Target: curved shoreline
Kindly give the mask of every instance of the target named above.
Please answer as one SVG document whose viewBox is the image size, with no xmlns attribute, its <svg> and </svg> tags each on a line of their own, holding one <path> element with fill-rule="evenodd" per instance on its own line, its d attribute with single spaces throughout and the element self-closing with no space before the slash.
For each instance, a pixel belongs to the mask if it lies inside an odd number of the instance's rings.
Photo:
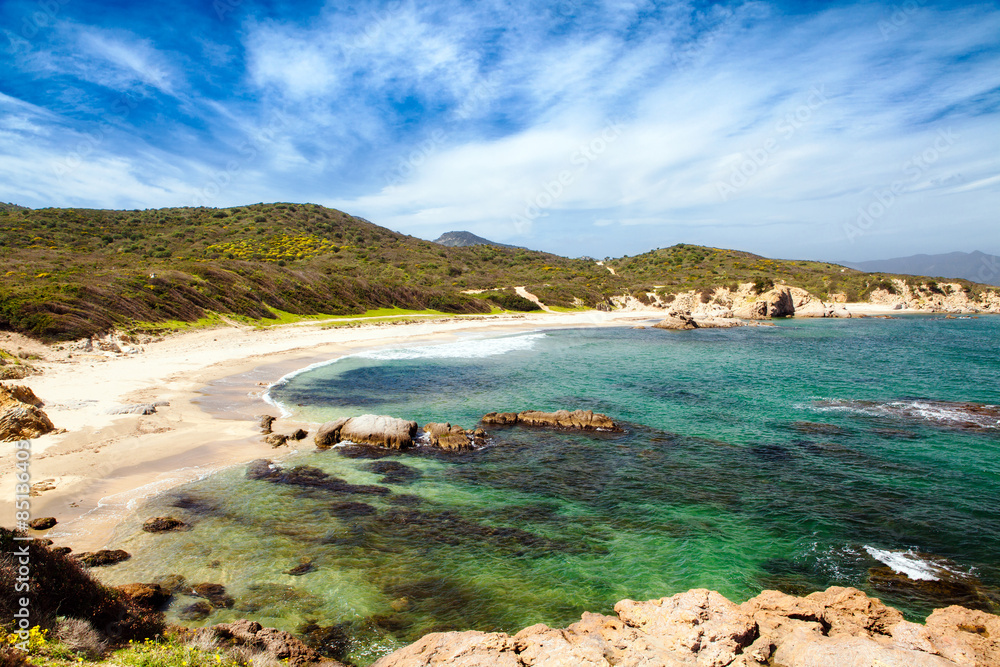
<svg viewBox="0 0 1000 667">
<path fill-rule="evenodd" d="M 505 333 L 542 328 L 618 326 L 658 317 L 658 311 L 611 313 L 584 311 L 571 313 L 505 316 L 345 328 L 322 329 L 323 322 L 258 329 L 243 327 L 184 332 L 147 345 L 141 354 L 117 356 L 50 354 L 38 366 L 44 374 L 22 380 L 47 404 L 44 408 L 57 427 L 68 429 L 32 440 L 31 483 L 51 480 L 52 487 L 31 500 L 31 517 L 55 516 L 60 523 L 48 531 L 33 533 L 80 552 L 102 548 L 113 538 L 116 527 L 143 500 L 225 468 L 263 457 L 283 459 L 297 450 L 275 450 L 262 441 L 254 416 L 275 409 L 262 400 L 260 388 L 315 362 L 325 363 L 362 350 L 403 344 L 448 342 L 460 333 Z M 0 513 L 13 519 L 14 469 L 5 465 L 0 480 Z M 155 401 L 170 402 L 152 415 L 109 415 L 106 411 L 120 405 Z M 10 462 L 15 443 L 0 443 L 0 457 Z M 300 423 L 282 418 L 282 429 L 299 427 Z"/>
</svg>

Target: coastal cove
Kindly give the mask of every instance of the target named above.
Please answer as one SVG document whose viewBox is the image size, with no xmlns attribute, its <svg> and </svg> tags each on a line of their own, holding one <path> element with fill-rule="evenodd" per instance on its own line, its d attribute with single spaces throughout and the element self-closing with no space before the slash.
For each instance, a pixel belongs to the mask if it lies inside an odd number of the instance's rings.
<svg viewBox="0 0 1000 667">
<path fill-rule="evenodd" d="M 304 440 L 297 453 L 263 447 L 243 422 L 248 458 L 269 458 L 285 468 L 307 465 L 351 484 L 383 487 L 386 492 L 346 495 L 247 479 L 241 465 L 162 492 L 124 518 L 110 545 L 133 552 L 132 560 L 96 573 L 115 584 L 172 575 L 224 584 L 236 603 L 196 623 L 215 623 L 246 616 L 289 630 L 351 635 L 350 659 L 362 665 L 434 629 L 516 630 L 532 623 L 566 624 L 586 610 L 607 612 L 621 598 L 647 599 L 704 586 L 740 602 L 769 587 L 799 594 L 833 585 L 856 586 L 919 619 L 944 602 L 868 572 L 888 564 L 911 574 L 969 583 L 948 593 L 988 608 L 1000 582 L 994 555 L 1000 548 L 1000 528 L 988 508 L 997 506 L 996 423 L 972 421 L 962 404 L 995 405 L 997 318 L 956 320 L 911 315 L 894 320 L 782 321 L 772 327 L 674 333 L 622 326 L 536 330 L 534 322 L 500 338 L 464 337 L 422 345 L 387 337 L 381 349 L 304 350 L 261 371 L 247 361 L 238 380 L 217 380 L 200 407 L 252 417 L 245 390 L 323 358 L 344 357 L 289 378 L 270 392 L 292 414 L 278 422 L 282 430 L 370 412 L 471 426 L 490 410 L 589 408 L 612 415 L 626 426 L 623 434 L 492 428 L 490 446 L 464 455 L 418 449 L 400 454 L 348 447 L 318 453 Z M 171 514 L 194 526 L 186 532 L 150 536 L 139 529 L 147 518 Z M 192 600 L 180 596 L 167 613 L 173 621 Z"/>
</svg>

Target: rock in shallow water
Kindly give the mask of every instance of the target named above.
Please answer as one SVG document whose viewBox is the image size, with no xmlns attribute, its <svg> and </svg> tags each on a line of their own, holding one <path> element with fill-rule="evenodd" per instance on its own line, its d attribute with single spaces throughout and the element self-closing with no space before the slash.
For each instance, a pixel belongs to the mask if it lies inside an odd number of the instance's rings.
<svg viewBox="0 0 1000 667">
<path fill-rule="evenodd" d="M 588 410 L 577 410 L 573 411 L 559 410 L 555 412 L 525 411 L 519 413 L 501 412 L 492 412 L 484 415 L 481 421 L 486 424 L 536 426 L 562 428 L 577 430 L 591 430 L 614 431 L 618 432 L 623 430 L 608 416 Z"/>
<path fill-rule="evenodd" d="M 367 414 L 357 417 L 343 418 L 323 424 L 313 438 L 318 449 L 326 449 L 342 441 L 348 441 L 358 444 L 367 444 L 394 449 L 403 449 L 412 447 L 418 423 L 389 416 Z"/>
</svg>

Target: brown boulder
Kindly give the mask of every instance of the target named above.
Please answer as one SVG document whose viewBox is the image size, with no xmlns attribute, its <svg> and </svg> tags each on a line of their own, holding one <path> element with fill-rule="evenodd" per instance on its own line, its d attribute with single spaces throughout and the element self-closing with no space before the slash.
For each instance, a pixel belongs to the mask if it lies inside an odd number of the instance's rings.
<svg viewBox="0 0 1000 667">
<path fill-rule="evenodd" d="M 21 403 L 25 404 L 38 408 L 44 407 L 44 403 L 39 399 L 29 387 L 22 385 L 4 385 L 0 384 L 0 409 Z"/>
<path fill-rule="evenodd" d="M 56 429 L 44 411 L 34 406 L 24 403 L 12 402 L 0 410 L 0 441 L 13 441 L 36 438 Z"/>
<path fill-rule="evenodd" d="M 393 417 L 367 414 L 357 417 L 343 418 L 323 424 L 314 437 L 314 442 L 319 449 L 326 449 L 333 445 L 343 441 L 349 441 L 358 444 L 366 444 L 395 449 L 403 449 L 411 447 L 417 430 L 417 423 Z"/>
<path fill-rule="evenodd" d="M 268 434 L 272 433 L 272 427 L 274 422 L 276 418 L 270 415 L 258 415 L 260 429 L 263 434 Z"/>
<path fill-rule="evenodd" d="M 29 523 L 29 527 L 34 530 L 47 530 L 53 527 L 58 523 L 55 517 L 39 517 L 41 518 L 32 519 Z"/>
<path fill-rule="evenodd" d="M 516 413 L 508 412 L 491 412 L 484 416 L 481 420 L 483 423 L 501 425 L 515 425 L 518 421 L 518 416 Z"/>
<path fill-rule="evenodd" d="M 457 450 L 473 449 L 473 434 L 458 426 L 453 426 L 449 423 L 429 423 L 424 426 L 424 432 L 428 439 L 429 444 L 444 449 Z"/>
<path fill-rule="evenodd" d="M 275 448 L 283 446 L 287 444 L 289 436 L 283 434 L 271 433 L 264 438 L 265 442 Z"/>
<path fill-rule="evenodd" d="M 133 583 L 114 587 L 118 590 L 124 593 L 138 606 L 149 611 L 156 611 L 165 605 L 171 597 L 171 593 L 155 583 Z"/>
</svg>

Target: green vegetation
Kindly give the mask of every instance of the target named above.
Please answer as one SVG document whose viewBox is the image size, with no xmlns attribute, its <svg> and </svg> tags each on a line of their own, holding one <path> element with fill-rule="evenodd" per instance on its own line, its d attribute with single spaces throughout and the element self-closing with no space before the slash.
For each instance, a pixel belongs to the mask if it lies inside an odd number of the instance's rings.
<svg viewBox="0 0 1000 667">
<path fill-rule="evenodd" d="M 617 290 L 619 281 L 592 262 L 519 249 L 484 246 L 449 248 L 387 230 L 362 219 L 316 205 L 278 203 L 222 209 L 197 208 L 121 211 L 78 209 L 0 209 L 0 256 L 4 268 L 0 285 L 0 327 L 51 340 L 78 338 L 114 328 L 169 329 L 213 325 L 219 316 L 263 322 L 286 322 L 295 317 L 359 316 L 370 310 L 389 308 L 457 314 L 524 308 L 501 291 L 494 295 L 508 305 L 461 292 L 545 281 L 570 288 L 593 307 Z"/>
<path fill-rule="evenodd" d="M 228 208 L 173 208 L 153 210 L 27 209 L 11 205 L 0 205 L 0 327 L 49 340 L 71 339 L 115 329 L 160 331 L 216 326 L 230 319 L 261 326 L 311 319 L 356 316 L 381 309 L 456 314 L 535 310 L 509 288 L 521 284 L 554 309 L 606 308 L 612 296 L 629 294 L 645 302 L 653 289 L 662 294 L 691 290 L 701 292 L 703 300 L 716 288 L 752 282 L 760 292 L 779 282 L 802 287 L 825 299 L 842 292 L 851 300 L 863 298 L 879 287 L 892 287 L 892 276 L 872 275 L 821 262 L 774 260 L 743 252 L 684 244 L 607 262 L 617 275 L 589 259 L 574 259 L 512 247 L 487 246 L 447 247 L 391 231 L 345 213 L 313 204 L 274 203 Z M 966 292 L 976 294 L 984 287 L 960 280 Z"/>
<path fill-rule="evenodd" d="M 875 290 L 884 289 L 893 294 L 897 291 L 891 279 L 902 279 L 916 291 L 929 292 L 920 287 L 925 284 L 932 293 L 938 285 L 933 281 L 922 277 L 870 274 L 824 262 L 771 259 L 745 252 L 683 244 L 628 258 L 613 260 L 608 264 L 630 283 L 651 283 L 658 286 L 657 292 L 664 294 L 692 290 L 705 293 L 726 285 L 731 289 L 742 283 L 752 283 L 759 294 L 782 282 L 805 289 L 823 299 L 831 299 L 834 294 L 845 294 L 848 301 L 864 300 Z M 955 279 L 969 292 L 980 293 L 989 287 Z"/>
</svg>

